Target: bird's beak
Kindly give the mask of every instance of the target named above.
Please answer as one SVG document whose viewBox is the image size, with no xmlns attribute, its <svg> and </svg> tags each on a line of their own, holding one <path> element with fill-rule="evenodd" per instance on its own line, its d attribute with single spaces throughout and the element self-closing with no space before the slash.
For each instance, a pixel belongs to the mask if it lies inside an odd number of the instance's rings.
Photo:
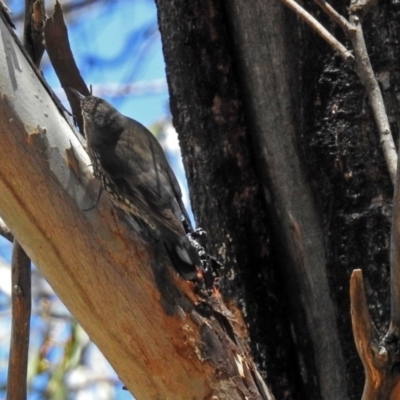
<svg viewBox="0 0 400 400">
<path fill-rule="evenodd" d="M 84 100 L 86 96 L 83 95 L 79 92 L 73 88 L 69 87 L 69 89 L 74 96 L 80 101 Z"/>
</svg>

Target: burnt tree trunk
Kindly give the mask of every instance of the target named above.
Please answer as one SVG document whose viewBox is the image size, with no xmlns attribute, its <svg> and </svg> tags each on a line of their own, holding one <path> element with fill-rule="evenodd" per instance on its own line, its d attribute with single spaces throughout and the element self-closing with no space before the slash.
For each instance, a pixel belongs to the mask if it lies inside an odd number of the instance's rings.
<svg viewBox="0 0 400 400">
<path fill-rule="evenodd" d="M 157 0 L 174 124 L 179 134 L 197 224 L 207 230 L 206 248 L 225 265 L 222 275 L 222 288 L 225 298 L 240 305 L 250 334 L 252 352 L 277 399 L 360 399 L 365 376 L 354 343 L 351 328 L 349 296 L 349 280 L 352 269 L 363 269 L 372 317 L 383 334 L 389 321 L 389 247 L 393 189 L 364 90 L 356 74 L 315 34 L 278 1 L 214 0 L 205 1 Z M 394 2 L 379 2 L 370 12 L 363 22 L 368 49 L 375 72 L 381 84 L 396 144 L 399 129 L 400 67 L 400 11 Z M 339 28 L 335 28 L 312 4 L 305 5 L 325 26 L 350 48 Z M 341 0 L 333 4 L 344 16 L 349 3 Z"/>
</svg>

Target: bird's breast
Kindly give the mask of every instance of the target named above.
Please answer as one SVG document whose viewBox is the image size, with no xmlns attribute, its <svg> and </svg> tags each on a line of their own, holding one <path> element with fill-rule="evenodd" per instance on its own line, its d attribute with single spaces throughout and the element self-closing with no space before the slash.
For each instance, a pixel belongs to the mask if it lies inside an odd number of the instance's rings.
<svg viewBox="0 0 400 400">
<path fill-rule="evenodd" d="M 101 161 L 101 157 L 99 153 L 92 150 L 88 152 L 92 162 L 94 176 L 100 182 L 102 189 L 106 191 L 110 196 L 115 205 L 119 208 L 122 209 L 128 213 L 138 217 L 142 219 L 149 225 L 152 230 L 156 229 L 155 225 L 151 218 L 139 208 L 137 206 L 132 200 L 132 199 L 125 194 L 112 179 L 104 169 L 103 169 Z"/>
</svg>

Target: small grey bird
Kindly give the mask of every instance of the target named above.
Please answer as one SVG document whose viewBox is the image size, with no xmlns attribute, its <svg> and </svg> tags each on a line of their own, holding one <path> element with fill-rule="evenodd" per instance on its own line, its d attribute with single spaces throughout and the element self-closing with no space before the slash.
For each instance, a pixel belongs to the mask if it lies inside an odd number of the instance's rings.
<svg viewBox="0 0 400 400">
<path fill-rule="evenodd" d="M 119 113 L 116 109 L 103 99 L 93 96 L 84 96 L 75 90 L 70 90 L 79 98 L 84 122 L 84 132 L 86 136 L 88 153 L 92 163 L 95 177 L 100 181 L 102 188 L 108 192 L 114 204 L 118 207 L 134 217 L 139 217 L 149 228 L 153 237 L 165 243 L 167 250 L 176 270 L 187 280 L 195 279 L 202 265 L 197 253 L 187 237 L 182 222 L 183 217 L 190 227 L 190 221 L 182 201 L 181 189 L 161 146 L 152 133 L 140 123 Z"/>
</svg>

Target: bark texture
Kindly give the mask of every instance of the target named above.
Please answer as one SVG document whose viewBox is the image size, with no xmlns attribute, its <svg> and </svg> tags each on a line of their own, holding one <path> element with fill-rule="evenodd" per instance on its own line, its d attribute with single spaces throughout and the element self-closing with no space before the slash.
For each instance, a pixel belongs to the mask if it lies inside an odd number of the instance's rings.
<svg viewBox="0 0 400 400">
<path fill-rule="evenodd" d="M 324 45 L 319 45 L 322 51 L 315 52 L 313 60 L 306 58 L 305 65 L 314 66 L 305 74 L 305 86 L 311 88 L 303 141 L 315 194 L 318 199 L 324 220 L 328 261 L 327 268 L 330 279 L 331 294 L 336 304 L 338 325 L 346 366 L 348 391 L 352 399 L 360 398 L 364 381 L 362 366 L 355 351 L 352 337 L 348 295 L 349 277 L 353 268 L 361 268 L 363 272 L 371 315 L 381 335 L 386 332 L 390 318 L 389 251 L 391 215 L 393 189 L 385 163 L 378 136 L 364 90 L 354 72 L 348 69 L 339 59 L 323 49 Z M 392 3 L 380 3 L 372 9 L 363 23 L 367 46 L 374 71 L 380 82 L 391 127 L 397 146 L 399 127 L 398 97 L 399 93 L 399 44 L 397 38 L 399 34 L 399 11 Z M 339 10 L 346 16 L 346 3 L 341 1 Z M 316 41 L 309 36 L 310 47 Z"/>
<path fill-rule="evenodd" d="M 258 338 L 264 338 L 254 343 L 253 353 L 257 361 L 269 375 L 268 381 L 277 392 L 277 398 L 282 398 L 283 393 L 292 393 L 297 378 L 293 371 L 294 367 L 290 353 L 294 351 L 291 340 L 285 300 L 279 288 L 280 272 L 272 267 L 270 244 L 271 221 L 266 212 L 261 183 L 256 176 L 256 161 L 252 151 L 249 125 L 245 122 L 243 100 L 234 62 L 227 21 L 222 3 L 213 1 L 173 2 L 159 0 L 157 4 L 159 9 L 159 21 L 167 67 L 167 75 L 171 96 L 171 108 L 175 126 L 178 131 L 187 173 L 190 181 L 191 197 L 198 225 L 205 229 L 208 234 L 205 247 L 224 264 L 225 268 L 221 273 L 223 294 L 228 301 L 242 305 L 242 310 L 253 333 Z"/>
<path fill-rule="evenodd" d="M 355 348 L 351 328 L 349 294 L 350 275 L 354 268 L 363 268 L 372 316 L 382 334 L 386 332 L 389 319 L 389 254 L 391 209 L 393 190 L 365 92 L 358 78 L 327 45 L 278 1 L 211 0 L 190 2 L 157 0 L 171 99 L 171 108 L 180 139 L 197 222 L 208 232 L 207 248 L 224 262 L 223 293 L 240 304 L 250 333 L 252 350 L 277 398 L 321 398 L 360 399 L 365 376 Z M 399 32 L 399 10 L 394 2 L 377 3 L 362 23 L 372 64 L 381 85 L 396 144 L 399 127 Z M 315 5 L 305 5 L 350 49 L 339 28 L 335 28 Z M 343 0 L 333 4 L 344 15 L 349 4 Z"/>
</svg>

